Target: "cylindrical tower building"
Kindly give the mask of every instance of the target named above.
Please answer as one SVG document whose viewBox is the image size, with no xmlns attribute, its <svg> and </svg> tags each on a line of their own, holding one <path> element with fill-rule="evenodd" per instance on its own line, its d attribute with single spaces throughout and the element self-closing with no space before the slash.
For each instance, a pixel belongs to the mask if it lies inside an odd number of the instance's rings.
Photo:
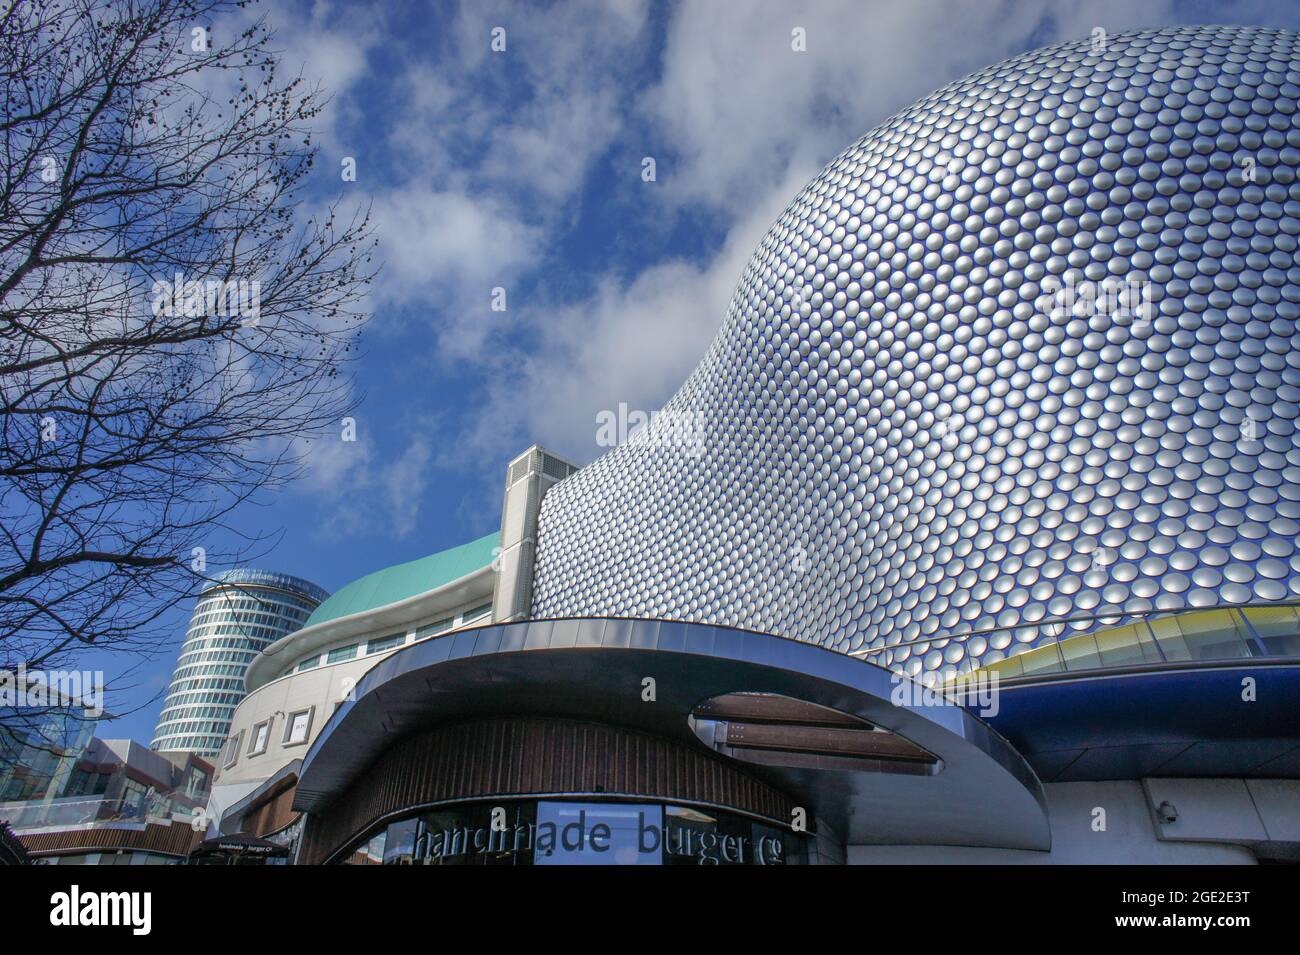
<svg viewBox="0 0 1300 955">
<path fill-rule="evenodd" d="M 188 751 L 204 756 L 216 756 L 226 737 L 235 708 L 244 696 L 244 677 L 248 666 L 264 647 L 302 626 L 314 609 L 330 595 L 314 583 L 290 575 L 254 569 L 239 569 L 223 573 L 200 593 L 151 745 L 155 751 Z"/>
</svg>

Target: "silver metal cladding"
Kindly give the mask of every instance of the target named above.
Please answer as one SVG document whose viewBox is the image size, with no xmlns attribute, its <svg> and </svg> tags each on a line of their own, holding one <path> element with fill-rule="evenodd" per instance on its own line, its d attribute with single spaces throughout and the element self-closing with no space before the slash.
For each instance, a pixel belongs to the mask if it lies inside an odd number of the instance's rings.
<svg viewBox="0 0 1300 955">
<path fill-rule="evenodd" d="M 1300 390 L 1300 119 L 1300 36 L 1281 30 L 1204 27 L 1137 31 L 1045 47 L 980 71 L 917 102 L 849 147 L 801 192 L 758 246 L 705 359 L 665 408 L 674 420 L 699 422 L 698 440 L 643 440 L 618 447 L 552 489 L 542 504 L 533 615 L 649 616 L 758 629 L 848 652 L 1007 626 L 989 638 L 903 647 L 872 659 L 918 674 L 1003 658 L 1014 643 L 1043 640 L 1035 621 L 1073 614 L 1193 607 L 1300 597 L 1300 439 L 1295 428 Z"/>
</svg>

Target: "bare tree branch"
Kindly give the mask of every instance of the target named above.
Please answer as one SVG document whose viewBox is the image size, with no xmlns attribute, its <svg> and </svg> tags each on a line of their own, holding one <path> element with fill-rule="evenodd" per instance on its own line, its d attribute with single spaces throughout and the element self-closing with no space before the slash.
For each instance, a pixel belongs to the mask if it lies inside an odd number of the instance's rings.
<svg viewBox="0 0 1300 955">
<path fill-rule="evenodd" d="M 326 100 L 300 77 L 282 78 L 265 21 L 248 21 L 238 0 L 34 0 L 0 7 L 0 374 L 0 668 L 62 666 L 89 646 L 145 652 L 160 641 L 159 622 L 216 571 L 245 555 L 211 551 L 236 509 L 296 475 L 301 441 L 335 427 L 353 405 L 347 371 L 364 320 L 363 297 L 374 275 L 369 213 L 342 214 L 336 205 L 310 216 L 298 193 L 315 160 L 311 129 Z M 228 24 L 252 22 L 230 36 Z"/>
</svg>

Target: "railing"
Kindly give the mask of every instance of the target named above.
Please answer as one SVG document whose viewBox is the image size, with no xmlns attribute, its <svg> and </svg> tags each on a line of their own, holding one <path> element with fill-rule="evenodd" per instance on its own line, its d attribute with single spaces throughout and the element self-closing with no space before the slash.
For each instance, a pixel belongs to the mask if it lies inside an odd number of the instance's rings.
<svg viewBox="0 0 1300 955">
<path fill-rule="evenodd" d="M 17 801 L 0 803 L 0 820 L 7 820 L 11 828 L 19 832 L 40 829 L 71 827 L 119 826 L 125 823 L 170 822 L 174 819 L 187 820 L 195 810 L 191 806 L 177 804 L 168 799 L 153 803 L 137 798 L 107 798 L 100 796 L 68 797 L 50 800 Z"/>
<path fill-rule="evenodd" d="M 996 672 L 1002 679 L 1120 667 L 1261 658 L 1300 658 L 1300 601 L 1217 605 L 1213 607 L 1081 615 L 924 638 L 891 645 L 852 651 L 850 655 L 870 660 L 882 654 L 891 654 L 884 665 L 898 666 L 897 650 L 922 648 L 926 655 L 939 653 L 920 675 L 926 682 L 959 683 L 978 672 Z"/>
</svg>

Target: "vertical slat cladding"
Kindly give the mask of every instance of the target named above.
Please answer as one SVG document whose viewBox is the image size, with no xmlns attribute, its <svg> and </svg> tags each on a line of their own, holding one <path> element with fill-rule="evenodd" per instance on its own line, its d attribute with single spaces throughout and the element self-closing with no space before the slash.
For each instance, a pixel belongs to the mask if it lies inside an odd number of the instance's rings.
<svg viewBox="0 0 1300 955">
<path fill-rule="evenodd" d="M 538 761 L 534 778 L 529 781 L 528 789 L 533 792 L 537 789 L 539 779 L 550 778 L 557 755 L 551 747 L 543 745 L 537 747 Z"/>
<path fill-rule="evenodd" d="M 202 832 L 196 832 L 188 823 L 174 822 L 169 824 L 148 823 L 143 829 L 119 829 L 111 828 L 68 830 L 47 833 L 19 834 L 19 839 L 32 853 L 66 852 L 73 850 L 95 851 L 100 850 L 145 851 L 184 857 L 202 839 Z"/>
<path fill-rule="evenodd" d="M 514 761 L 506 760 L 497 761 L 496 771 L 498 775 L 498 784 L 502 791 L 511 791 L 515 786 L 514 776 L 515 770 Z M 503 724 L 502 730 L 506 752 L 518 752 L 518 741 L 514 724 Z"/>
<path fill-rule="evenodd" d="M 625 764 L 625 738 L 623 734 L 616 734 L 606 751 L 604 757 L 603 767 L 606 775 L 617 783 L 625 777 L 622 768 Z"/>
<path fill-rule="evenodd" d="M 417 790 L 416 785 L 419 781 L 413 776 L 417 773 L 422 772 L 423 762 L 416 759 L 405 758 L 401 761 L 412 767 L 413 772 L 402 775 L 393 774 L 389 776 L 389 785 L 385 787 L 384 800 L 385 804 L 389 800 L 400 801 L 411 798 Z M 414 746 L 418 746 L 418 740 L 408 740 L 402 745 L 403 752 L 410 749 Z M 371 808 L 377 808 L 373 802 Z"/>
<path fill-rule="evenodd" d="M 596 780 L 596 767 L 594 763 L 593 727 L 589 726 L 580 727 L 575 736 L 574 759 L 574 776 L 577 781 L 578 791 L 594 792 L 600 784 Z"/>
<path fill-rule="evenodd" d="M 506 760 L 494 760 L 481 766 L 481 773 L 484 779 L 484 786 L 499 793 L 503 789 L 502 768 Z M 508 725 L 497 723 L 490 725 L 491 749 L 498 752 L 511 752 L 511 746 L 508 740 Z"/>
<path fill-rule="evenodd" d="M 463 791 L 491 791 L 491 772 L 497 760 L 473 760 L 465 759 L 461 761 L 465 769 Z M 499 752 L 500 741 L 496 737 L 496 731 L 500 725 L 495 723 L 480 723 L 473 726 L 470 735 L 469 750 L 490 753 Z"/>
<path fill-rule="evenodd" d="M 507 790 L 516 792 L 520 790 L 528 771 L 527 759 L 532 755 L 525 752 L 523 758 L 507 761 Z M 521 728 L 515 723 L 511 728 L 511 743 L 516 752 L 519 752 Z"/>
<path fill-rule="evenodd" d="M 309 820 L 304 833 L 300 862 L 320 862 L 358 837 L 380 819 L 403 810 L 446 801 L 510 796 L 599 792 L 634 797 L 719 805 L 774 819 L 788 820 L 793 803 L 787 797 L 709 752 L 681 742 L 596 723 L 534 718 L 504 718 L 442 725 L 392 744 L 365 776 Z"/>
<path fill-rule="evenodd" d="M 437 791 L 444 796 L 452 793 L 482 791 L 485 787 L 477 774 L 490 760 L 475 760 L 468 756 L 476 751 L 490 757 L 496 755 L 491 748 L 489 727 L 482 723 L 456 727 L 450 734 L 438 742 L 447 749 L 445 757 L 455 768 L 455 773 L 448 775 L 448 784 Z"/>
</svg>

